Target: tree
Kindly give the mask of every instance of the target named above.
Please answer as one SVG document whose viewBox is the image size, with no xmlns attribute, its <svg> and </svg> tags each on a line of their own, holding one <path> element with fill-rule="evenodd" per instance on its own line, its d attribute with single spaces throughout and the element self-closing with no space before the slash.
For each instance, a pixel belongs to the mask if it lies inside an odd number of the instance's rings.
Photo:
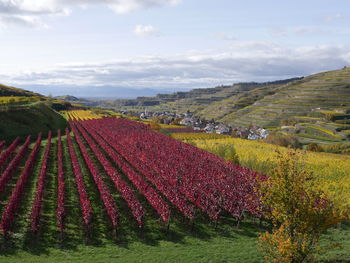
<svg viewBox="0 0 350 263">
<path fill-rule="evenodd" d="M 260 184 L 259 189 L 264 217 L 272 222 L 273 227 L 271 233 L 267 232 L 259 237 L 259 247 L 265 255 L 265 259 L 269 262 L 279 263 L 283 262 L 288 263 L 296 263 L 309 262 L 315 253 L 320 236 L 331 226 L 345 220 L 338 211 L 332 201 L 328 198 L 324 192 L 316 187 L 315 180 L 312 173 L 306 171 L 300 164 L 300 155 L 295 151 L 283 154 L 279 153 L 279 162 L 269 178 Z"/>
</svg>

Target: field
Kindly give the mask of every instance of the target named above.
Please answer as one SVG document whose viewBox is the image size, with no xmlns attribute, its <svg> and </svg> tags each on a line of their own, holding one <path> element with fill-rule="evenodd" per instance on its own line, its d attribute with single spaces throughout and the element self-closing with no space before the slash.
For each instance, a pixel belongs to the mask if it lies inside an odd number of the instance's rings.
<svg viewBox="0 0 350 263">
<path fill-rule="evenodd" d="M 23 144 L 18 138 L 6 146 L 0 141 L 0 193 L 1 231 L 0 262 L 104 262 L 112 260 L 116 262 L 262 262 L 262 257 L 257 249 L 257 236 L 269 226 L 265 223 L 259 225 L 258 201 L 252 191 L 254 184 L 253 178 L 264 178 L 262 175 L 194 147 L 153 131 L 147 125 L 122 118 L 91 118 L 92 112 L 69 112 L 76 119 L 69 121 L 70 129 L 56 137 L 50 133 L 33 138 L 28 138 Z M 318 262 L 348 262 L 350 246 L 349 237 L 350 227 L 345 224 L 328 232 L 322 239 L 323 254 L 318 257 Z M 188 140 L 192 143 L 230 143 L 229 138 L 217 135 L 213 138 L 201 133 L 189 134 L 176 133 L 179 139 Z M 328 251 L 329 241 L 342 242 L 343 246 Z M 236 152 L 250 148 L 242 141 L 242 149 L 234 142 Z M 244 155 L 238 154 L 240 160 L 244 160 Z M 222 157 L 230 157 L 232 153 L 228 153 Z M 222 152 L 209 149 L 217 154 Z"/>
</svg>

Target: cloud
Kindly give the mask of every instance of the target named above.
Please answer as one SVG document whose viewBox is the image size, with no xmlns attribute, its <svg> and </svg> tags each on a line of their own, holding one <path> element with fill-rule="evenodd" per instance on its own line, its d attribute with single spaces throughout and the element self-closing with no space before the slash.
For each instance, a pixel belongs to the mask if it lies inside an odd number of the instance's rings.
<svg viewBox="0 0 350 263">
<path fill-rule="evenodd" d="M 2 15 L 4 16 L 0 16 L 0 27 L 16 26 L 42 28 L 48 28 L 48 26 L 39 19 L 35 17 L 31 16 L 19 15 L 10 15 L 12 16 L 6 15 Z"/>
<path fill-rule="evenodd" d="M 120 60 L 86 64 L 67 64 L 43 71 L 30 72 L 8 76 L 0 76 L 3 81 L 10 85 L 44 85 L 48 90 L 50 86 L 60 85 L 65 86 L 79 86 L 79 93 L 89 94 L 89 89 L 95 86 L 93 95 L 105 96 L 118 94 L 118 88 L 138 88 L 171 89 L 212 87 L 216 85 L 247 81 L 265 81 L 289 78 L 299 76 L 305 76 L 310 74 L 328 70 L 337 69 L 350 64 L 350 46 L 308 46 L 296 48 L 284 47 L 272 42 L 244 42 L 236 41 L 227 52 L 184 54 L 173 56 L 156 56 L 142 57 L 126 60 Z M 112 87 L 107 91 L 103 88 L 107 86 L 114 87 L 114 94 Z M 78 91 L 72 90 L 72 93 Z"/>
<path fill-rule="evenodd" d="M 226 40 L 231 41 L 236 40 L 238 39 L 234 36 L 226 33 L 221 33 L 223 32 L 212 35 L 212 37 L 218 39 L 222 40 Z"/>
<path fill-rule="evenodd" d="M 301 36 L 305 36 L 319 34 L 327 34 L 332 33 L 331 30 L 327 29 L 323 27 L 315 27 L 302 26 L 298 27 L 292 28 L 292 31 L 297 35 Z"/>
<path fill-rule="evenodd" d="M 272 28 L 274 29 L 270 29 L 270 32 L 273 37 L 282 37 L 287 36 L 288 32 L 288 29 L 286 28 Z"/>
<path fill-rule="evenodd" d="M 136 25 L 134 30 L 134 34 L 139 37 L 144 37 L 157 36 L 159 35 L 159 31 L 151 25 Z"/>
<path fill-rule="evenodd" d="M 335 30 L 331 28 L 323 26 L 299 26 L 295 27 L 277 28 L 271 28 L 270 31 L 270 35 L 274 37 L 285 37 L 289 35 L 291 35 L 301 37 L 316 35 L 328 35 L 334 33 Z"/>
<path fill-rule="evenodd" d="M 327 23 L 331 22 L 344 18 L 344 15 L 343 15 L 339 13 L 335 14 L 333 14 L 331 15 L 325 16 L 323 20 L 326 22 L 329 22 Z"/>
<path fill-rule="evenodd" d="M 71 11 L 72 8 L 79 7 L 103 6 L 111 9 L 119 14 L 123 14 L 138 10 L 166 6 L 173 6 L 179 4 L 182 0 L 0 0 L 0 19 L 3 26 L 11 25 L 26 26 L 46 26 L 41 20 L 46 16 L 63 15 L 68 15 Z"/>
<path fill-rule="evenodd" d="M 113 1 L 107 1 L 112 3 L 107 5 L 117 13 L 121 13 L 121 14 L 130 12 L 142 9 L 146 9 L 155 7 L 164 6 L 173 6 L 178 4 L 182 1 L 180 0 L 117 0 Z"/>
</svg>

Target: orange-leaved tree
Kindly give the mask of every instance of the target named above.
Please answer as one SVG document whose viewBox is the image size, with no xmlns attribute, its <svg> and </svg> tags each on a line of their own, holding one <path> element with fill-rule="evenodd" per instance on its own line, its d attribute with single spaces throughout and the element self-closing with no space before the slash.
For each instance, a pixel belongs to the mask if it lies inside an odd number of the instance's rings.
<svg viewBox="0 0 350 263">
<path fill-rule="evenodd" d="M 295 151 L 287 153 L 278 153 L 279 157 L 278 163 L 267 180 L 261 183 L 258 190 L 259 192 L 263 209 L 262 213 L 266 219 L 272 222 L 273 227 L 271 232 L 266 232 L 259 237 L 259 246 L 265 256 L 266 261 L 277 263 L 296 263 L 309 262 L 313 257 L 317 248 L 317 244 L 322 234 L 331 226 L 345 220 L 332 201 L 328 198 L 324 192 L 317 187 L 313 174 L 305 170 L 301 164 L 300 158 L 301 154 Z"/>
</svg>

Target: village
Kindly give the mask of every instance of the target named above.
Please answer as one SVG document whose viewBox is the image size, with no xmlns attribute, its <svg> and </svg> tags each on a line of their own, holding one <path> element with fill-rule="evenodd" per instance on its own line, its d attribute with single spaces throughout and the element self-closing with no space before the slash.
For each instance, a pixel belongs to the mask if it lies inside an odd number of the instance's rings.
<svg viewBox="0 0 350 263">
<path fill-rule="evenodd" d="M 205 118 L 201 118 L 188 111 L 187 113 L 181 114 L 166 111 L 162 112 L 150 112 L 145 109 L 145 111 L 140 113 L 133 112 L 121 111 L 120 113 L 133 116 L 142 119 L 151 119 L 157 123 L 170 125 L 173 124 L 183 126 L 191 129 L 195 132 L 213 133 L 220 134 L 230 135 L 234 137 L 245 139 L 253 140 L 264 139 L 269 135 L 269 131 L 261 127 L 255 126 L 246 127 L 236 126 L 231 126 L 225 123 L 219 122 L 214 121 L 216 120 L 206 120 Z"/>
</svg>

